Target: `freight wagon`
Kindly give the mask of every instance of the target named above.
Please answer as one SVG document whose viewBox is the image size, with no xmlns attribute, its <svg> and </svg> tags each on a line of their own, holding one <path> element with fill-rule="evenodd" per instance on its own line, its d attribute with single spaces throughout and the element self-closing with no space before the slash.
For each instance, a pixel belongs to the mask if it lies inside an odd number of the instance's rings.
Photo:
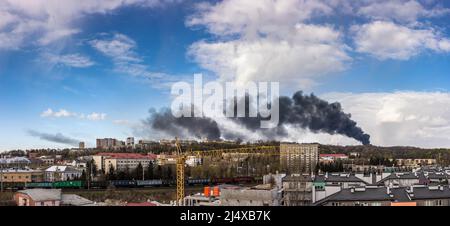
<svg viewBox="0 0 450 226">
<path fill-rule="evenodd" d="M 53 187 L 53 183 L 51 182 L 31 182 L 26 184 L 26 188 L 51 188 Z"/>
<path fill-rule="evenodd" d="M 59 181 L 57 182 L 53 182 L 53 188 L 80 188 L 84 187 L 84 183 L 81 181 Z"/>
<path fill-rule="evenodd" d="M 136 185 L 136 181 L 132 180 L 111 180 L 110 183 L 110 185 L 117 187 L 135 187 Z"/>
<path fill-rule="evenodd" d="M 89 185 L 89 188 L 92 188 L 103 189 L 107 188 L 109 183 L 107 182 L 109 181 L 91 181 Z M 88 188 L 88 184 L 86 182 L 85 184 L 85 188 Z"/>
<path fill-rule="evenodd" d="M 207 185 L 209 184 L 211 180 L 209 179 L 188 179 L 187 182 L 188 185 Z"/>
<path fill-rule="evenodd" d="M 136 185 L 141 187 L 145 187 L 160 186 L 163 184 L 162 180 L 158 179 L 154 180 L 140 180 L 136 181 Z"/>
</svg>

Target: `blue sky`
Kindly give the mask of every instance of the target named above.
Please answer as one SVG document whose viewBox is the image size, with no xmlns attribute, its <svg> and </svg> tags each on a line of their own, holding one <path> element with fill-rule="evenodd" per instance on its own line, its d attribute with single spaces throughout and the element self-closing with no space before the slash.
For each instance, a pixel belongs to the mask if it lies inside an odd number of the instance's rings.
<svg viewBox="0 0 450 226">
<path fill-rule="evenodd" d="M 417 1 L 411 0 L 381 1 L 329 1 L 265 0 L 254 3 L 231 0 L 210 2 L 173 0 L 89 1 L 69 1 L 65 7 L 54 1 L 0 0 L 0 150 L 20 148 L 71 147 L 72 144 L 42 138 L 46 135 L 84 141 L 92 147 L 97 137 L 115 137 L 123 140 L 128 136 L 153 139 L 151 133 L 139 133 L 139 122 L 147 117 L 149 108 L 169 107 L 170 103 L 170 83 L 188 79 L 195 73 L 203 73 L 213 79 L 239 81 L 246 80 L 280 81 L 284 95 L 291 95 L 293 91 L 302 90 L 315 93 L 328 100 L 341 102 L 345 111 L 351 113 L 360 126 L 371 134 L 375 145 L 413 145 L 427 147 L 450 147 L 450 110 L 446 107 L 450 102 L 450 13 L 448 1 Z M 347 138 L 311 134 L 306 131 L 299 141 L 318 140 L 325 143 L 355 144 Z M 32 135 L 31 131 L 37 131 L 41 136 Z"/>
</svg>

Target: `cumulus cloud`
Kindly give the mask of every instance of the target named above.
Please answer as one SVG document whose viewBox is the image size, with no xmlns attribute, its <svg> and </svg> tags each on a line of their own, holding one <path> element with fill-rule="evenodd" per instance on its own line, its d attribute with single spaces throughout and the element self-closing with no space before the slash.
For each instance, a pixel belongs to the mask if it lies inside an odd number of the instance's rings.
<svg viewBox="0 0 450 226">
<path fill-rule="evenodd" d="M 38 45 L 46 45 L 60 39 L 80 32 L 81 29 L 77 26 L 77 22 L 84 16 L 92 14 L 106 14 L 125 6 L 157 7 L 166 5 L 168 3 L 178 2 L 181 0 L 107 0 L 109 1 L 97 0 L 82 1 L 74 0 L 65 0 L 63 5 L 60 0 L 2 0 L 0 4 L 0 49 L 15 49 L 20 47 L 26 43 L 32 43 Z"/>
<path fill-rule="evenodd" d="M 70 111 L 63 109 L 58 110 L 60 111 L 55 111 L 50 108 L 48 108 L 48 109 L 42 112 L 40 116 L 44 118 L 68 118 L 72 117 L 82 119 L 86 119 L 92 121 L 98 121 L 105 120 L 107 115 L 104 113 L 98 113 L 94 112 L 90 114 L 84 115 L 86 114 L 80 113 L 70 112 Z"/>
<path fill-rule="evenodd" d="M 43 140 L 45 140 L 51 142 L 76 146 L 78 145 L 80 141 L 63 135 L 63 134 L 60 133 L 54 134 L 45 133 L 33 130 L 28 130 L 27 132 L 29 136 L 37 137 Z"/>
<path fill-rule="evenodd" d="M 59 55 L 47 53 L 48 54 L 43 54 L 44 59 L 53 64 L 60 65 L 69 66 L 67 67 L 84 68 L 89 67 L 95 64 L 89 57 L 81 55 L 82 54 L 75 54 Z"/>
<path fill-rule="evenodd" d="M 232 0 L 211 4 L 201 4 L 197 6 L 197 13 L 191 16 L 186 23 L 192 27 L 203 27 L 212 34 L 218 36 L 217 40 L 211 41 L 200 41 L 193 44 L 189 49 L 189 55 L 203 67 L 217 74 L 224 81 L 235 81 L 239 84 L 244 84 L 248 81 L 278 81 L 298 87 L 302 87 L 306 84 L 314 84 L 313 79 L 318 76 L 346 69 L 346 63 L 351 60 L 346 51 L 348 48 L 342 40 L 342 33 L 332 26 L 309 24 L 305 22 L 316 16 L 329 14 L 333 10 L 328 5 L 318 1 L 306 1 L 294 0 L 282 1 L 264 0 L 255 2 Z"/>
<path fill-rule="evenodd" d="M 54 118 L 69 117 L 75 116 L 78 114 L 70 112 L 64 109 L 60 109 L 59 111 L 54 111 L 50 108 L 48 108 L 48 109 L 41 113 L 41 117 L 56 117 Z"/>
<path fill-rule="evenodd" d="M 331 93 L 320 96 L 333 101 L 339 101 L 342 105 L 345 111 L 352 113 L 352 118 L 366 131 L 370 134 L 372 143 L 376 145 L 390 146 L 403 145 L 426 147 L 450 147 L 450 114 L 450 93 L 444 92 L 427 92 L 400 91 L 391 93 Z"/>
<path fill-rule="evenodd" d="M 434 30 L 432 29 L 416 29 L 396 24 L 392 22 L 382 21 L 376 21 L 371 23 L 362 25 L 356 25 L 351 28 L 355 33 L 355 43 L 357 52 L 366 53 L 382 60 L 386 59 L 407 60 L 425 50 L 430 50 L 440 52 L 450 52 L 450 39 L 444 37 Z"/>
<path fill-rule="evenodd" d="M 418 1 L 414 0 L 383 0 L 381 1 L 369 1 L 369 4 L 364 5 L 357 9 L 357 14 L 374 19 L 379 20 L 391 20 L 399 22 L 408 23 L 413 23 L 417 22 L 420 18 L 427 17 L 434 17 L 443 15 L 450 12 L 449 10 L 438 6 L 435 6 L 427 8 L 427 7 Z"/>
</svg>

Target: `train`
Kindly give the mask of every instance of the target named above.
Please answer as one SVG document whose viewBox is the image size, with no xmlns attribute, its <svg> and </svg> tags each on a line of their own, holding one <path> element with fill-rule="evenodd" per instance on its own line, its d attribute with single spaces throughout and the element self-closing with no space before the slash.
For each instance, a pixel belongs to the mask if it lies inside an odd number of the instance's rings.
<svg viewBox="0 0 450 226">
<path fill-rule="evenodd" d="M 84 189 L 88 188 L 97 189 L 105 189 L 109 187 L 124 188 L 133 188 L 156 187 L 172 187 L 176 186 L 176 180 L 158 179 L 154 179 L 152 180 L 120 180 L 98 181 L 93 181 L 88 184 L 87 182 L 83 181 L 67 181 L 45 182 L 4 182 L 3 185 L 5 189 L 17 189 L 40 188 L 74 189 Z M 190 186 L 205 185 L 230 184 L 235 184 L 258 183 L 262 181 L 262 177 L 236 177 L 232 178 L 210 178 L 206 179 L 198 178 L 192 178 L 186 179 L 186 185 Z"/>
</svg>

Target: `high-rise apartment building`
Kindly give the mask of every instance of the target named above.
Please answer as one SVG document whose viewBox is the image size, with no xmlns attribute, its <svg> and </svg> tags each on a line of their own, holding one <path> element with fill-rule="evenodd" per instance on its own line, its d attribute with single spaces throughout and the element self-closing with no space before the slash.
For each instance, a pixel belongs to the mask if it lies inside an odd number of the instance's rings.
<svg viewBox="0 0 450 226">
<path fill-rule="evenodd" d="M 315 172 L 316 168 L 319 158 L 319 144 L 307 144 L 285 143 L 281 143 L 280 146 L 280 163 L 282 171 L 291 174 L 298 174 L 307 173 L 309 174 Z"/>
</svg>

